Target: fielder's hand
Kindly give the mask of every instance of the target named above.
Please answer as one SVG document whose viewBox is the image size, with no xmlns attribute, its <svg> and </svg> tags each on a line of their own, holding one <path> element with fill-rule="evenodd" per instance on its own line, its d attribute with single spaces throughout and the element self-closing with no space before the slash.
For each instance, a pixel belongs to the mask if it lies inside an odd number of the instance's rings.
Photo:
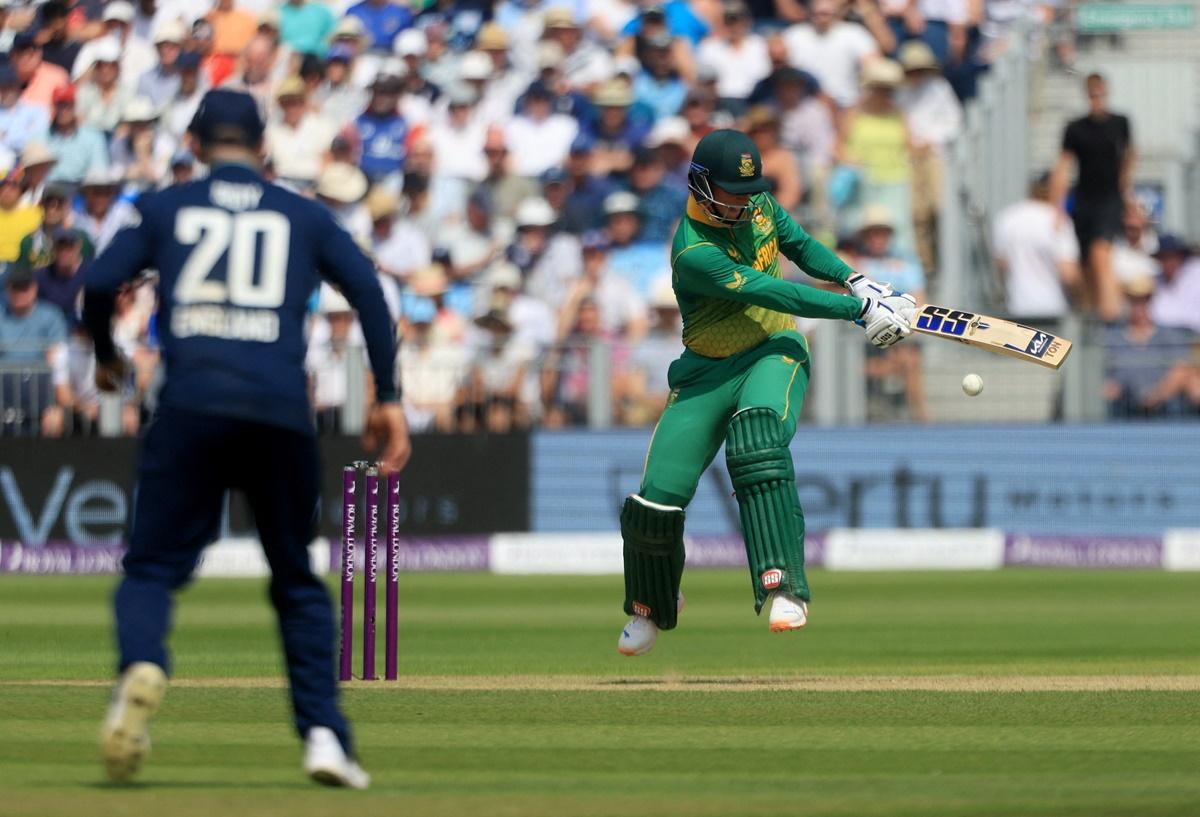
<svg viewBox="0 0 1200 817">
<path fill-rule="evenodd" d="M 400 402 L 389 402 L 375 404 L 371 410 L 363 440 L 364 446 L 369 450 L 382 449 L 379 456 L 379 461 L 385 472 L 402 470 L 411 455 L 411 444 L 406 417 Z"/>
<path fill-rule="evenodd" d="M 863 310 L 856 322 L 865 329 L 867 337 L 873 345 L 882 348 L 890 346 L 911 334 L 911 320 L 915 312 L 915 299 L 907 295 L 897 294 L 878 299 L 870 297 L 863 298 Z"/>
<path fill-rule="evenodd" d="M 120 392 L 126 380 L 127 372 L 127 366 L 124 360 L 119 356 L 109 361 L 104 362 L 96 361 L 94 379 L 98 391 L 109 393 Z"/>
</svg>

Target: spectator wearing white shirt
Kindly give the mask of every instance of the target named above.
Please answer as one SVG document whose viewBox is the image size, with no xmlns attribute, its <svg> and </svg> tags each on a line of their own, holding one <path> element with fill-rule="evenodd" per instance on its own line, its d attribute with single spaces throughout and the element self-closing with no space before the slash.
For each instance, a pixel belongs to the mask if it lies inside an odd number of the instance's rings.
<svg viewBox="0 0 1200 817">
<path fill-rule="evenodd" d="M 180 82 L 177 94 L 169 100 L 162 113 L 162 126 L 181 144 L 201 100 L 208 89 L 207 81 L 202 77 L 199 56 L 191 51 L 181 54 L 177 63 Z"/>
<path fill-rule="evenodd" d="M 154 36 L 154 45 L 158 59 L 157 65 L 138 79 L 136 85 L 138 95 L 149 98 L 157 110 L 161 110 L 178 92 L 180 83 L 179 79 L 178 60 L 188 33 L 186 28 L 180 21 L 172 20 L 162 26 Z"/>
<path fill-rule="evenodd" d="M 555 315 L 548 304 L 522 292 L 522 276 L 520 270 L 511 262 L 500 260 L 491 265 L 485 273 L 478 291 L 480 295 L 480 314 L 497 306 L 504 306 L 514 325 L 515 339 L 520 345 L 540 355 L 554 342 L 556 335 Z"/>
<path fill-rule="evenodd" d="M 899 60 L 905 71 L 905 84 L 897 93 L 897 103 L 904 115 L 913 149 L 913 217 L 917 252 L 924 268 L 931 273 L 937 269 L 937 228 L 941 205 L 942 158 L 944 149 L 961 133 L 963 118 L 962 107 L 950 84 L 940 72 L 940 67 L 931 49 L 923 41 L 913 40 L 904 44 L 899 53 Z"/>
<path fill-rule="evenodd" d="M 524 110 L 509 123 L 506 130 L 508 146 L 511 151 L 511 168 L 516 175 L 526 177 L 537 177 L 550 168 L 562 164 L 579 129 L 575 118 L 552 111 L 552 91 L 540 81 L 534 81 L 525 94 Z"/>
<path fill-rule="evenodd" d="M 102 16 L 105 32 L 104 36 L 84 44 L 77 55 L 71 71 L 72 80 L 77 81 L 88 73 L 95 61 L 96 49 L 107 48 L 106 43 L 115 43 L 120 54 L 122 83 L 134 90 L 141 77 L 152 70 L 158 62 L 157 54 L 149 42 L 131 34 L 134 15 L 133 6 L 125 0 L 114 0 L 105 6 Z"/>
<path fill-rule="evenodd" d="M 558 216 L 543 198 L 531 198 L 522 202 L 516 213 L 516 231 L 514 239 L 508 250 L 508 258 L 521 270 L 524 277 L 526 293 L 548 304 L 561 304 L 570 285 L 582 271 L 581 249 L 577 238 L 567 233 L 552 231 Z"/>
<path fill-rule="evenodd" d="M 403 397 L 405 413 L 413 431 L 430 431 L 453 432 L 456 427 L 455 411 L 460 390 L 464 384 L 470 363 L 469 350 L 463 345 L 440 341 L 432 330 L 435 311 L 431 304 L 422 303 L 405 315 L 402 324 L 403 339 L 398 355 L 399 379 L 404 385 Z"/>
<path fill-rule="evenodd" d="M 369 246 L 373 224 L 368 210 L 363 202 L 368 189 L 368 179 L 356 165 L 336 161 L 328 164 L 320 171 L 314 190 L 317 199 L 329 208 L 340 225 L 345 229 L 361 244 Z"/>
<path fill-rule="evenodd" d="M 157 128 L 157 116 L 154 104 L 147 97 L 135 97 L 126 105 L 119 128 L 115 134 L 110 147 L 110 163 L 121 175 L 129 186 L 137 190 L 155 189 L 167 175 L 171 158 L 176 149 L 176 142 L 170 135 Z"/>
<path fill-rule="evenodd" d="M 273 161 L 277 179 L 301 191 L 311 189 L 325 161 L 336 133 L 336 126 L 319 115 L 309 110 L 307 104 L 308 88 L 300 77 L 289 77 L 277 89 L 276 98 L 282 111 L 282 120 L 268 125 L 265 136 L 266 148 Z"/>
<path fill-rule="evenodd" d="M 369 92 L 351 81 L 353 64 L 355 57 L 354 52 L 349 47 L 342 45 L 334 45 L 326 54 L 323 80 L 316 94 L 317 107 L 323 117 L 334 123 L 342 123 L 352 121 L 366 109 L 369 99 Z"/>
<path fill-rule="evenodd" d="M 77 107 L 82 123 L 110 135 L 119 124 L 122 113 L 134 96 L 132 83 L 123 82 L 119 46 L 114 40 L 105 39 L 98 42 L 92 53 L 94 59 L 88 79 L 78 85 Z"/>
<path fill-rule="evenodd" d="M 879 45 L 865 26 L 843 20 L 839 0 L 814 0 L 811 7 L 810 22 L 797 24 L 788 28 L 783 35 L 788 47 L 791 64 L 815 76 L 824 92 L 841 108 L 848 108 L 857 102 L 860 94 L 859 74 L 864 61 L 880 53 Z"/>
<path fill-rule="evenodd" d="M 572 285 L 559 311 L 559 337 L 568 334 L 581 302 L 586 298 L 592 299 L 597 306 L 601 328 L 613 336 L 635 343 L 648 332 L 648 313 L 646 302 L 634 287 L 624 278 L 612 272 L 608 264 L 609 239 L 602 230 L 585 233 L 581 239 L 583 263 L 583 273 Z"/>
<path fill-rule="evenodd" d="M 1112 257 L 1113 269 L 1118 281 L 1123 285 L 1131 281 L 1152 280 L 1157 277 L 1158 267 L 1151 253 L 1157 249 L 1157 239 L 1146 231 L 1146 216 L 1140 207 L 1131 209 L 1125 213 L 1123 220 L 1123 235 L 1113 242 Z"/>
<path fill-rule="evenodd" d="M 772 71 L 765 38 L 751 32 L 751 19 L 748 7 L 740 0 L 728 0 L 723 7 L 723 27 L 720 32 L 705 39 L 698 48 L 698 61 L 716 68 L 717 74 L 717 92 L 725 107 L 739 113 L 744 109 L 746 100 L 754 89 L 756 84 Z"/>
<path fill-rule="evenodd" d="M 430 140 L 434 148 L 436 165 L 440 173 L 448 177 L 468 180 L 472 182 L 482 181 L 487 176 L 487 164 L 483 153 L 483 149 L 487 134 L 486 124 L 476 115 L 475 107 L 478 101 L 478 95 L 474 88 L 464 83 L 456 83 L 446 91 L 447 104 L 446 109 L 430 128 Z"/>
<path fill-rule="evenodd" d="M 372 222 L 371 241 L 376 261 L 382 272 L 391 276 L 401 283 L 406 282 L 415 270 L 427 267 L 432 262 L 432 249 L 427 236 L 417 225 L 408 219 L 398 218 L 401 205 L 399 197 L 391 191 L 379 186 L 372 189 L 366 200 L 367 211 Z"/>
<path fill-rule="evenodd" d="M 89 171 L 80 187 L 84 202 L 84 208 L 76 223 L 76 227 L 85 231 L 91 241 L 97 256 L 112 242 L 116 234 L 136 212 L 130 203 L 116 198 L 123 179 L 119 170 L 97 168 Z"/>
<path fill-rule="evenodd" d="M 1186 242 L 1173 234 L 1165 234 L 1159 237 L 1159 245 L 1155 257 L 1160 267 L 1160 277 L 1150 304 L 1150 315 L 1156 325 L 1171 328 L 1184 328 L 1200 332 L 1200 257 L 1195 256 Z"/>
<path fill-rule="evenodd" d="M 327 284 L 321 284 L 318 309 L 319 315 L 313 326 L 312 336 L 307 348 L 306 367 L 309 377 L 311 397 L 319 433 L 340 430 L 348 394 L 348 365 L 352 359 L 350 349 L 363 347 L 361 332 L 357 326 L 352 308 L 344 296 Z"/>
<path fill-rule="evenodd" d="M 561 67 L 563 78 L 572 89 L 586 91 L 598 83 L 610 78 L 613 73 L 613 61 L 608 52 L 586 39 L 570 8 L 557 6 L 546 10 L 543 19 L 543 37 L 558 44 L 562 48 L 564 55 Z"/>
<path fill-rule="evenodd" d="M 993 230 L 992 240 L 995 263 L 1006 283 L 1006 306 L 1009 314 L 1016 317 L 1041 318 L 1055 318 L 1065 316 L 1070 310 L 1069 293 L 1080 284 L 1079 247 L 1070 221 L 1062 217 L 1050 200 L 1049 174 L 1042 174 L 1030 186 L 1027 199 L 1004 208 L 998 215 Z"/>
<path fill-rule="evenodd" d="M 491 69 L 482 89 L 478 110 L 483 121 L 489 125 L 508 122 L 512 117 L 517 100 L 528 84 L 527 74 L 514 66 L 510 52 L 510 43 L 507 33 L 496 22 L 488 22 L 481 27 L 474 46 L 491 60 Z M 463 75 L 464 80 L 473 81 L 470 77 Z"/>
</svg>

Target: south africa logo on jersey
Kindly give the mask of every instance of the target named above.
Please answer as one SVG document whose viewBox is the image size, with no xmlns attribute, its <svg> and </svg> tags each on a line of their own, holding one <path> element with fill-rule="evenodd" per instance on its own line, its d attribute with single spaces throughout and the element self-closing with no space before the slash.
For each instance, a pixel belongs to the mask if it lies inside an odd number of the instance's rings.
<svg viewBox="0 0 1200 817">
<path fill-rule="evenodd" d="M 752 178 L 755 174 L 755 169 L 751 154 L 747 153 L 742 153 L 739 168 L 740 177 L 747 178 Z"/>
<path fill-rule="evenodd" d="M 773 228 L 771 220 L 763 213 L 761 209 L 755 209 L 752 217 L 752 221 L 756 230 L 761 233 L 766 234 L 770 233 Z"/>
</svg>

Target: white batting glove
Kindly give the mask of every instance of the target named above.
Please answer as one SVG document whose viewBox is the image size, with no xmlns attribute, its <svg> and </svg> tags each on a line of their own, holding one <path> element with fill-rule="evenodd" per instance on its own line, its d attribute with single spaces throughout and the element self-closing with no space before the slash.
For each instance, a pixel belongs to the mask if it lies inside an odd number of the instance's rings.
<svg viewBox="0 0 1200 817">
<path fill-rule="evenodd" d="M 861 298 L 872 298 L 880 300 L 895 293 L 890 284 L 873 280 L 860 273 L 856 273 L 847 279 L 846 284 L 852 295 Z"/>
<path fill-rule="evenodd" d="M 871 297 L 863 298 L 863 309 L 856 323 L 863 327 L 869 341 L 878 348 L 885 348 L 890 346 L 912 333 L 910 323 L 915 311 L 915 300 L 909 295 L 890 295 L 878 300 Z"/>
</svg>

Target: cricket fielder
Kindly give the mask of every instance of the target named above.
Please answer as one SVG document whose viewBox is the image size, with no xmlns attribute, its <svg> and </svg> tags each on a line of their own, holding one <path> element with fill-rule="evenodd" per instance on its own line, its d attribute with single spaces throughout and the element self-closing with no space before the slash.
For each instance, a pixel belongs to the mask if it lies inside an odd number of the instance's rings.
<svg viewBox="0 0 1200 817">
<path fill-rule="evenodd" d="M 338 704 L 332 607 L 325 584 L 311 571 L 308 550 L 319 514 L 320 465 L 303 369 L 307 304 L 321 277 L 336 283 L 358 311 L 374 376 L 376 399 L 369 421 L 373 434 L 385 442 L 382 460 L 386 468 L 401 468 L 409 454 L 408 432 L 393 374 L 394 330 L 373 265 L 325 207 L 265 181 L 259 168 L 264 125 L 253 97 L 243 92 L 219 89 L 204 95 L 189 129 L 200 158 L 212 168 L 208 178 L 141 197 L 136 220 L 121 230 L 85 276 L 84 320 L 95 344 L 98 386 L 106 391 L 120 385 L 124 368 L 110 336 L 115 292 L 146 268 L 160 271 L 158 327 L 166 373 L 157 412 L 140 443 L 137 486 L 129 546 L 114 603 L 119 677 L 102 731 L 101 748 L 108 777 L 121 782 L 135 774 L 149 750 L 148 723 L 163 699 L 169 670 L 167 645 L 174 593 L 189 581 L 203 548 L 216 537 L 225 491 L 240 488 L 247 496 L 271 572 L 270 598 L 277 614 L 297 732 L 305 743 L 304 771 L 317 782 L 365 789 L 370 779 L 355 759 L 350 727 Z"/>
<path fill-rule="evenodd" d="M 683 537 L 685 511 L 701 476 L 723 443 L 740 513 L 757 613 L 770 602 L 769 625 L 774 632 L 803 628 L 810 594 L 804 571 L 804 520 L 797 496 L 790 447 L 811 371 L 806 339 L 796 331 L 794 316 L 857 321 L 874 345 L 885 348 L 909 334 L 914 300 L 857 274 L 798 226 L 767 192 L 759 153 L 746 134 L 720 129 L 700 139 L 692 158 L 686 214 L 675 234 L 671 251 L 673 286 L 682 314 L 684 354 L 670 366 L 668 404 L 652 436 L 639 492 L 627 498 L 619 515 L 624 544 L 625 612 L 634 616 L 621 632 L 617 650 L 629 656 L 645 654 L 654 646 L 660 629 L 674 629 L 683 601 L 679 588 L 685 559 Z M 783 280 L 778 256 L 781 252 L 813 277 L 846 286 L 850 294 L 833 293 Z"/>
</svg>

